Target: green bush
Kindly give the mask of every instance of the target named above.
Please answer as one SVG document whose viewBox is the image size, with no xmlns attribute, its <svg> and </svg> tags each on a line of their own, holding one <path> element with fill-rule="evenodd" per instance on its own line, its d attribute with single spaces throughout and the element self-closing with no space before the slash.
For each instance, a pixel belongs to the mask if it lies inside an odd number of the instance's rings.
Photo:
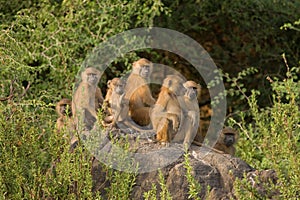
<svg viewBox="0 0 300 200">
<path fill-rule="evenodd" d="M 72 1 L 41 0 L 43 1 L 32 1 L 28 4 L 18 3 L 21 1 L 11 1 L 1 4 L 0 11 L 1 28 L 0 35 L 0 151 L 0 199 L 91 199 L 96 198 L 98 194 L 92 194 L 91 161 L 91 155 L 80 146 L 70 155 L 68 141 L 63 137 L 64 133 L 58 134 L 55 130 L 56 115 L 54 111 L 54 104 L 63 97 L 71 97 L 76 75 L 83 61 L 88 53 L 101 42 L 116 34 L 132 28 L 153 25 L 153 18 L 165 10 L 163 4 L 159 0 L 147 1 L 138 0 L 117 2 L 113 1 L 86 1 L 80 0 Z M 119 174 L 115 173 L 112 178 L 112 184 L 118 186 L 124 184 L 119 181 L 134 181 L 134 179 L 119 179 Z M 131 186 L 125 191 L 127 196 L 130 191 Z M 105 77 L 100 85 L 106 82 Z M 128 174 L 130 178 L 135 177 Z"/>
<path fill-rule="evenodd" d="M 4 79 L 6 88 L 11 80 L 16 79 L 20 87 L 28 82 L 32 83 L 30 90 L 26 97 L 30 99 L 38 99 L 48 103 L 63 97 L 70 97 L 76 75 L 79 70 L 81 65 L 87 54 L 91 52 L 93 48 L 110 37 L 116 34 L 132 28 L 143 26 L 149 26 L 153 25 L 153 20 L 164 8 L 160 1 L 156 0 L 150 1 L 142 1 L 138 0 L 127 2 L 126 1 L 117 3 L 113 1 L 82 1 L 84 0 L 68 1 L 70 0 L 56 2 L 45 0 L 38 3 L 34 6 L 18 10 L 13 21 L 1 24 L 0 43 L 1 60 L 0 65 L 1 70 L 0 74 Z M 106 83 L 105 77 L 102 81 L 102 84 Z"/>
<path fill-rule="evenodd" d="M 16 0 L 8 1 L 1 0 L 0 7 L 0 159 L 0 199 L 101 199 L 101 194 L 92 194 L 91 157 L 80 144 L 71 155 L 68 141 L 60 134 L 55 131 L 55 119 L 54 104 L 63 97 L 71 97 L 76 75 L 85 57 L 100 43 L 112 36 L 132 28 L 148 26 L 162 26 L 189 34 L 201 43 L 209 52 L 218 65 L 228 73 L 225 77 L 230 84 L 228 93 L 239 97 L 239 101 L 231 105 L 236 113 L 247 107 L 249 111 L 230 118 L 229 123 L 238 127 L 242 135 L 237 147 L 238 156 L 258 169 L 274 168 L 279 176 L 279 184 L 274 187 L 281 192 L 282 198 L 295 198 L 299 193 L 299 128 L 299 68 L 285 68 L 280 60 L 282 52 L 286 52 L 287 59 L 295 66 L 299 59 L 299 34 L 294 30 L 299 30 L 298 16 L 299 1 L 250 1 L 242 2 L 230 0 L 220 1 L 205 1 L 191 0 L 183 2 L 164 0 L 104 1 L 64 0 L 20 1 Z M 122 173 L 107 169 L 112 186 L 107 195 L 113 198 L 128 198 L 135 180 L 135 174 Z M 135 51 L 114 62 L 101 81 L 100 86 L 104 86 L 107 79 L 120 74 L 129 69 L 131 63 L 138 56 Z M 259 88 L 260 92 L 255 89 L 249 97 L 249 88 L 258 88 L 252 80 L 254 78 L 270 85 L 273 92 Z M 164 178 L 160 172 L 159 180 L 162 199 L 171 199 L 165 184 Z M 187 173 L 190 184 L 190 196 L 196 195 L 196 191 L 200 186 L 192 179 L 191 175 Z M 156 199 L 157 189 L 154 185 L 151 190 L 143 195 L 147 199 Z M 265 108 L 260 107 L 260 100 L 266 100 L 271 93 L 272 97 Z M 245 189 L 236 191 L 243 196 L 252 192 Z M 283 71 L 287 71 L 286 78 L 279 81 Z M 267 74 L 271 76 L 269 81 L 263 79 Z M 240 106 L 243 101 L 248 103 L 246 107 Z M 154 60 L 161 58 L 156 54 Z M 129 187 L 122 190 L 124 184 Z M 259 66 L 252 69 L 248 66 Z"/>
<path fill-rule="evenodd" d="M 266 76 L 284 76 L 285 72 L 285 68 L 280 55 L 285 52 L 287 58 L 292 66 L 296 66 L 300 59 L 299 54 L 300 50 L 299 46 L 300 34 L 294 30 L 300 27 L 292 22 L 299 20 L 300 1 L 282 1 L 266 0 L 262 1 L 252 0 L 243 1 L 229 0 L 212 0 L 208 1 L 198 0 L 189 0 L 185 1 L 175 0 L 163 0 L 164 4 L 171 9 L 170 15 L 162 15 L 156 18 L 156 25 L 161 26 L 179 31 L 188 35 L 200 43 L 208 52 L 218 67 L 224 71 L 234 77 L 241 71 L 248 68 L 254 67 L 259 71 L 256 75 L 247 77 L 242 81 L 249 92 L 252 89 L 260 90 L 261 94 L 258 98 L 259 105 L 267 106 L 270 105 L 269 97 L 271 93 L 271 89 L 269 84 L 265 79 Z M 243 109 L 243 103 L 229 97 L 228 102 L 233 112 Z M 189 77 L 200 82 L 202 81 L 197 74 L 190 73 Z M 290 23 L 284 27 L 280 29 L 286 22 Z M 187 63 L 181 60 L 176 63 Z M 226 85 L 226 89 L 230 89 L 230 86 Z M 238 103 L 240 108 L 235 109 Z"/>
<path fill-rule="evenodd" d="M 264 108 L 260 108 L 257 103 L 257 98 L 259 92 L 253 90 L 251 96 L 246 97 L 250 108 L 248 112 L 241 112 L 238 118 L 230 118 L 229 121 L 231 125 L 238 127 L 241 134 L 237 149 L 237 156 L 249 163 L 257 169 L 275 169 L 278 177 L 278 184 L 274 186 L 268 186 L 270 191 L 278 190 L 280 193 L 280 199 L 296 199 L 297 195 L 299 197 L 300 170 L 299 166 L 300 150 L 300 126 L 299 122 L 300 116 L 300 83 L 298 75 L 300 71 L 299 67 L 295 67 L 290 69 L 287 65 L 286 79 L 280 80 L 274 76 L 274 78 L 268 77 L 272 87 L 273 92 L 272 99 L 272 106 Z M 237 182 L 236 190 L 239 197 L 242 197 L 255 196 L 255 192 L 252 187 L 247 187 L 248 182 Z M 251 123 L 247 122 L 246 117 L 251 117 Z"/>
</svg>

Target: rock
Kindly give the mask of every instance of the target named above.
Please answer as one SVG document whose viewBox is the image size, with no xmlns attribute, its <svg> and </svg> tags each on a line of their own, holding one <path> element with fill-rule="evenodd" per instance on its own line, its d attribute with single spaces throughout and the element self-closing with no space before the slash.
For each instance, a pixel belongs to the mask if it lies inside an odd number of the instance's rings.
<svg viewBox="0 0 300 200">
<path fill-rule="evenodd" d="M 254 169 L 249 165 L 240 159 L 226 154 L 221 154 L 202 147 L 192 145 L 189 151 L 190 153 L 189 159 L 192 169 L 191 173 L 196 181 L 201 185 L 201 191 L 197 191 L 201 199 L 226 199 L 235 198 L 233 192 L 233 185 L 236 178 L 242 179 L 246 173 L 248 178 L 254 187 L 258 189 L 263 196 L 264 194 L 264 189 L 263 185 L 255 182 L 253 182 L 253 176 L 259 176 L 261 181 L 269 180 L 269 176 L 272 182 L 276 181 L 276 174 L 271 172 L 260 172 Z M 146 159 L 142 159 L 146 157 L 131 156 L 143 164 L 140 166 L 148 166 L 150 167 L 138 174 L 136 178 L 136 182 L 131 193 L 131 199 L 142 199 L 144 193 L 151 190 L 153 184 L 155 184 L 157 189 L 157 199 L 159 199 L 160 188 L 159 179 L 159 172 L 158 170 L 160 163 L 174 161 L 169 164 L 161 168 L 160 170 L 164 177 L 166 185 L 173 199 L 188 199 L 189 195 L 189 184 L 186 177 L 186 170 L 184 166 L 184 151 L 180 145 L 172 144 L 168 147 L 163 147 L 156 143 L 144 143 L 135 149 L 135 153 L 139 153 L 142 155 L 151 151 L 151 156 Z M 100 170 L 104 170 L 96 160 L 93 166 L 92 173 L 95 186 L 94 187 L 94 191 L 99 191 L 103 194 L 106 194 L 104 188 L 110 185 L 104 177 L 106 175 Z M 154 170 L 152 170 L 151 166 L 158 167 Z M 274 193 L 276 196 L 278 193 Z"/>
</svg>

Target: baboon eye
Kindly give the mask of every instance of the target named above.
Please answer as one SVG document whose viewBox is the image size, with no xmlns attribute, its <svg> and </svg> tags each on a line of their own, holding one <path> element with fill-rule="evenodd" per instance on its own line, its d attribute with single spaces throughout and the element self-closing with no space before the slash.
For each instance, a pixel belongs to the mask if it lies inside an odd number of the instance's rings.
<svg viewBox="0 0 300 200">
<path fill-rule="evenodd" d="M 148 65 L 143 65 L 142 68 L 150 68 L 150 66 Z"/>
</svg>

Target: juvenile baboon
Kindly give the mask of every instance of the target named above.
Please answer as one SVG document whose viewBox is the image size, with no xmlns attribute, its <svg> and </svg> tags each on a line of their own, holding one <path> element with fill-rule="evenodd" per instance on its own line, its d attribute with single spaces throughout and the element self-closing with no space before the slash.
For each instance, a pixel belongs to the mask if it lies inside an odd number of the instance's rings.
<svg viewBox="0 0 300 200">
<path fill-rule="evenodd" d="M 234 156 L 235 152 L 235 148 L 234 146 L 237 142 L 239 137 L 239 133 L 234 129 L 229 127 L 226 127 L 220 131 L 218 139 L 216 143 L 213 148 L 223 152 L 230 155 Z"/>
<path fill-rule="evenodd" d="M 138 125 L 145 126 L 150 124 L 150 114 L 149 116 L 150 107 L 154 105 L 155 100 L 152 96 L 150 89 L 148 85 L 148 81 L 152 71 L 153 63 L 148 60 L 143 58 L 133 63 L 132 71 L 127 80 L 125 88 L 126 94 L 126 99 L 129 99 L 129 115 Z"/>
<path fill-rule="evenodd" d="M 179 127 L 183 122 L 183 112 L 182 107 L 184 104 L 183 97 L 182 97 L 185 93 L 185 89 L 183 86 L 184 80 L 180 77 L 176 75 L 168 75 L 164 80 L 157 101 L 154 106 L 151 112 L 151 120 L 153 128 L 156 132 L 156 139 L 162 143 L 167 143 L 171 141 L 174 136 L 177 132 Z"/>
<path fill-rule="evenodd" d="M 96 114 L 97 107 L 98 109 L 100 105 L 103 100 L 102 94 L 100 88 L 97 86 L 100 78 L 100 72 L 96 69 L 92 67 L 87 67 L 81 74 L 82 81 L 81 82 L 77 88 L 74 94 L 72 104 L 72 112 L 74 115 L 76 119 L 77 127 L 78 125 L 78 119 L 80 118 L 83 122 L 85 126 L 86 129 L 90 130 L 93 126 L 97 118 L 97 112 Z"/>
<path fill-rule="evenodd" d="M 115 83 L 111 96 L 111 109 L 113 117 L 112 124 L 111 122 L 111 127 L 115 127 L 116 126 L 121 129 L 126 129 L 130 128 L 131 129 L 140 132 L 148 130 L 138 125 L 128 116 L 129 108 L 129 101 L 125 96 L 125 86 L 126 82 L 124 80 L 120 79 L 115 79 Z"/>
<path fill-rule="evenodd" d="M 119 80 L 119 78 L 113 78 L 112 80 L 108 80 L 107 85 L 107 93 L 106 93 L 104 101 L 102 107 L 104 112 L 106 116 L 111 116 L 112 114 L 111 107 L 112 101 L 112 97 L 111 99 L 112 93 L 113 91 L 116 86 L 116 85 Z"/>
<path fill-rule="evenodd" d="M 70 99 L 64 98 L 63 97 L 56 105 L 56 111 L 59 116 L 56 123 L 56 127 L 59 132 L 63 127 L 68 125 L 70 120 L 71 120 L 72 114 L 71 107 L 72 101 Z"/>
</svg>

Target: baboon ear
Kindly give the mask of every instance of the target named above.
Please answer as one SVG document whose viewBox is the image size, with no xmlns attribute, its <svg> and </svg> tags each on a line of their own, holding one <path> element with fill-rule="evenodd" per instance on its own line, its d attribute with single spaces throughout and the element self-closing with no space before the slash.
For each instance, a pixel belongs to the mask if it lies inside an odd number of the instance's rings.
<svg viewBox="0 0 300 200">
<path fill-rule="evenodd" d="M 107 83 L 107 87 L 110 88 L 110 86 L 111 80 L 108 80 Z"/>
</svg>

